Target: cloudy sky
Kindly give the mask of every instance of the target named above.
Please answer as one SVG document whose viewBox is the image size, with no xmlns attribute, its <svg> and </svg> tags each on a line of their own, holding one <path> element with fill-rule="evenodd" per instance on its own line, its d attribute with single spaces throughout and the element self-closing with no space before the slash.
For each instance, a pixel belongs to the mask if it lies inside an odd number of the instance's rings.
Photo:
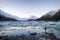
<svg viewBox="0 0 60 40">
<path fill-rule="evenodd" d="M 8 13 L 12 15 L 24 18 L 27 18 L 31 16 L 35 16 L 40 17 L 51 10 L 55 10 L 60 8 L 60 0 L 0 0 L 0 9 L 7 13 Z"/>
</svg>

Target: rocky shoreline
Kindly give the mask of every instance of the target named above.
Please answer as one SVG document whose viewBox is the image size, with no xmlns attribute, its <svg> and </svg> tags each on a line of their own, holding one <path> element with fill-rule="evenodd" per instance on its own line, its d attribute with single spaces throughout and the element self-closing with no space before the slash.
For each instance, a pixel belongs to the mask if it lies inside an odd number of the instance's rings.
<svg viewBox="0 0 60 40">
<path fill-rule="evenodd" d="M 1 40 L 60 40 L 60 39 L 59 39 L 52 33 L 47 33 L 43 34 L 38 37 L 35 37 L 36 33 L 32 33 L 28 36 L 24 35 L 25 34 L 21 35 L 11 36 L 6 35 L 8 36 L 2 36 L 1 34 L 0 39 Z"/>
</svg>

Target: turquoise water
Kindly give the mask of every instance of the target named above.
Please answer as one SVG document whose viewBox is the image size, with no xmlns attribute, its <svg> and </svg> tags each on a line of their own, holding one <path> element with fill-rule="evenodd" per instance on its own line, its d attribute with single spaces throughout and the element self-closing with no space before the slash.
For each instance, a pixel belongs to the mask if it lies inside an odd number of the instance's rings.
<svg viewBox="0 0 60 40">
<path fill-rule="evenodd" d="M 15 22 L 11 21 L 2 21 L 4 22 L 0 21 L 0 35 L 3 35 L 3 36 L 7 35 L 11 36 L 12 35 L 19 35 L 24 34 L 29 35 L 29 32 L 32 33 L 34 32 L 43 34 L 45 32 L 44 27 L 47 27 L 47 32 L 50 33 L 52 32 L 53 33 L 59 38 L 60 38 L 60 22 L 50 22 L 40 21 L 36 22 L 38 21 L 13 21 Z M 3 33 L 4 33 L 5 34 L 3 34 Z"/>
</svg>

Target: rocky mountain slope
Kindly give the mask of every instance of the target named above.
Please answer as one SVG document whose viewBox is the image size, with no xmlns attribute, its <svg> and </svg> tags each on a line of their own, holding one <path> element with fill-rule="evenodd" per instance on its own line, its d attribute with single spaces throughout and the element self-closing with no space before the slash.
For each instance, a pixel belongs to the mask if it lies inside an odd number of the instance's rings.
<svg viewBox="0 0 60 40">
<path fill-rule="evenodd" d="M 48 13 L 37 19 L 35 20 L 38 21 L 56 21 L 60 20 L 60 10 L 57 11 L 56 9 L 55 11 L 51 11 Z"/>
<path fill-rule="evenodd" d="M 0 10 L 0 21 L 17 21 L 17 19 L 13 18 L 13 16 L 9 14 L 4 12 L 5 11 Z"/>
</svg>

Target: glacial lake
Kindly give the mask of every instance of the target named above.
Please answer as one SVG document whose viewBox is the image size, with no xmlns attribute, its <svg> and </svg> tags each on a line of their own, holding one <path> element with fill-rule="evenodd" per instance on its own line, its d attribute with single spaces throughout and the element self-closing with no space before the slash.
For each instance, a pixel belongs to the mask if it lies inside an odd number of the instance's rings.
<svg viewBox="0 0 60 40">
<path fill-rule="evenodd" d="M 37 37 L 38 35 L 39 37 L 39 32 L 41 36 L 45 31 L 44 28 L 46 27 L 47 28 L 47 32 L 50 33 L 54 33 L 54 35 L 58 38 L 60 38 L 60 21 L 56 22 L 53 22 L 49 21 L 51 22 L 39 21 L 0 21 L 0 37 L 1 35 L 5 36 L 6 35 L 11 36 L 20 35 L 24 34 L 28 36 L 30 34 L 28 33 L 33 33 L 34 32 L 38 33 Z"/>
</svg>

